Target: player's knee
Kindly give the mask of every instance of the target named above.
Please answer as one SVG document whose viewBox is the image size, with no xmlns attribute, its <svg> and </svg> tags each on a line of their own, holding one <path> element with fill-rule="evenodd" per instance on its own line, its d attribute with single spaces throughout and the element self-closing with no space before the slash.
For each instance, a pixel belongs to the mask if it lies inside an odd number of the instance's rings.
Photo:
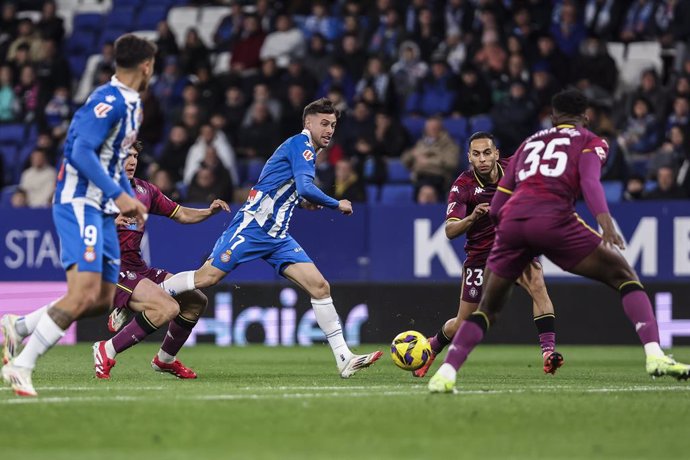
<svg viewBox="0 0 690 460">
<path fill-rule="evenodd" d="M 166 321 L 169 321 L 175 318 L 180 312 L 180 307 L 177 301 L 172 298 L 168 298 L 160 301 L 157 306 L 157 309 L 161 315 L 165 318 Z"/>
<path fill-rule="evenodd" d="M 314 283 L 311 294 L 313 298 L 322 299 L 330 296 L 330 286 L 328 282 L 325 278 L 321 278 L 321 279 Z"/>
<path fill-rule="evenodd" d="M 191 314 L 197 317 L 201 316 L 204 312 L 208 304 L 208 300 L 207 296 L 200 291 L 196 290 L 190 293 L 189 299 L 184 302 L 181 306 L 180 309 L 182 312 Z"/>
</svg>

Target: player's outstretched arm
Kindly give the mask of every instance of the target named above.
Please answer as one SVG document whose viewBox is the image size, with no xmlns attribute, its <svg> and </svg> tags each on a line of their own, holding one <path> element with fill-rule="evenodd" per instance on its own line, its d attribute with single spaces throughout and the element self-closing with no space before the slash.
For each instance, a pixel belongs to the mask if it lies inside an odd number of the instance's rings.
<svg viewBox="0 0 690 460">
<path fill-rule="evenodd" d="M 461 219 L 453 218 L 446 219 L 445 232 L 448 239 L 453 239 L 466 233 L 478 219 L 487 214 L 490 208 L 488 203 L 481 203 L 476 206 L 471 214 Z"/>
<path fill-rule="evenodd" d="M 178 210 L 172 218 L 175 221 L 181 224 L 193 224 L 205 221 L 208 218 L 222 211 L 230 212 L 230 208 L 228 204 L 222 200 L 215 199 L 206 209 L 199 209 L 180 206 Z"/>
<path fill-rule="evenodd" d="M 313 178 L 306 174 L 298 174 L 295 178 L 295 182 L 298 194 L 303 198 L 313 204 L 323 206 L 332 209 L 339 209 L 345 213 L 340 207 L 341 202 L 327 195 L 314 185 Z M 350 211 L 351 209 L 351 203 L 350 205 Z"/>
</svg>

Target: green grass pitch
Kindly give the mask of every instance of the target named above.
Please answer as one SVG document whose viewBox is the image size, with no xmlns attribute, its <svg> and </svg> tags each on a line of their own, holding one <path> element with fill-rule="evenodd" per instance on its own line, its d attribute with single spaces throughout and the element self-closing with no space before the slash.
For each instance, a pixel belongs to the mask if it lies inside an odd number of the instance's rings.
<svg viewBox="0 0 690 460">
<path fill-rule="evenodd" d="M 158 347 L 144 343 L 119 356 L 110 381 L 96 381 L 92 374 L 91 346 L 57 347 L 41 360 L 34 377 L 39 399 L 15 398 L 6 386 L 0 390 L 0 438 L 2 459 L 297 459 L 405 459 L 430 458 L 467 459 L 607 458 L 634 459 L 687 458 L 689 454 L 690 383 L 667 378 L 652 379 L 645 374 L 641 347 L 559 347 L 567 362 L 556 376 L 543 375 L 537 346 L 479 346 L 460 374 L 458 395 L 428 395 L 425 380 L 419 380 L 393 366 L 385 345 L 385 355 L 375 366 L 345 381 L 338 377 L 330 351 L 324 345 L 310 348 L 221 348 L 205 345 L 183 350 L 180 358 L 201 375 L 197 381 L 182 381 L 152 372 L 148 362 Z M 674 349 L 678 360 L 690 361 L 690 347 Z M 374 346 L 361 346 L 360 351 L 372 351 Z"/>
</svg>

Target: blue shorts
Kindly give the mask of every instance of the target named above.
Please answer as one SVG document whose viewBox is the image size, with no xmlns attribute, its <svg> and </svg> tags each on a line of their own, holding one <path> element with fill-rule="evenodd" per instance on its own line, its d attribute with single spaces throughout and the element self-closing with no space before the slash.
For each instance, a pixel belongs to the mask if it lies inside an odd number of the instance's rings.
<svg viewBox="0 0 690 460">
<path fill-rule="evenodd" d="M 284 238 L 275 238 L 270 236 L 252 219 L 247 225 L 241 217 L 237 217 L 218 239 L 209 258 L 213 266 L 227 273 L 231 272 L 240 264 L 260 258 L 266 261 L 273 267 L 277 274 L 282 276 L 283 270 L 289 265 L 296 263 L 313 263 L 310 258 L 296 241 L 289 234 Z"/>
<path fill-rule="evenodd" d="M 65 270 L 76 264 L 79 272 L 93 272 L 102 273 L 103 281 L 115 284 L 118 280 L 120 261 L 120 253 L 119 242 L 114 219 L 115 216 L 104 216 L 101 210 L 81 203 L 72 203 L 70 204 L 54 204 L 52 209 L 54 223 L 60 240 L 61 250 L 61 260 Z"/>
</svg>

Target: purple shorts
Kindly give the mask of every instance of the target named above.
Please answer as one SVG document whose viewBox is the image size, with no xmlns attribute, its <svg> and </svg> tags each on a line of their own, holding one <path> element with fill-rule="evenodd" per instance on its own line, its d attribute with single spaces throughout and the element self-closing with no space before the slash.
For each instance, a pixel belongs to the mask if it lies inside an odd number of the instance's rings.
<svg viewBox="0 0 690 460">
<path fill-rule="evenodd" d="M 113 308 L 127 308 L 133 292 L 139 282 L 144 279 L 148 279 L 152 281 L 156 284 L 160 284 L 166 277 L 170 273 L 163 269 L 144 267 L 143 269 L 139 267 L 135 270 L 130 267 L 123 265 L 120 270 L 118 281 L 116 287 L 116 291 L 113 304 Z"/>
<path fill-rule="evenodd" d="M 491 271 L 506 279 L 517 279 L 523 271 L 532 258 L 543 254 L 561 268 L 567 271 L 573 268 L 587 256 L 594 251 L 601 242 L 601 236 L 584 222 L 577 214 L 573 213 L 564 217 L 552 216 L 532 217 L 532 218 L 501 221 L 496 231 L 496 237 L 487 264 Z"/>
<path fill-rule="evenodd" d="M 478 304 L 482 296 L 483 288 L 485 263 L 480 264 L 474 263 L 468 259 L 463 265 L 462 289 L 461 300 L 470 303 Z"/>
</svg>

